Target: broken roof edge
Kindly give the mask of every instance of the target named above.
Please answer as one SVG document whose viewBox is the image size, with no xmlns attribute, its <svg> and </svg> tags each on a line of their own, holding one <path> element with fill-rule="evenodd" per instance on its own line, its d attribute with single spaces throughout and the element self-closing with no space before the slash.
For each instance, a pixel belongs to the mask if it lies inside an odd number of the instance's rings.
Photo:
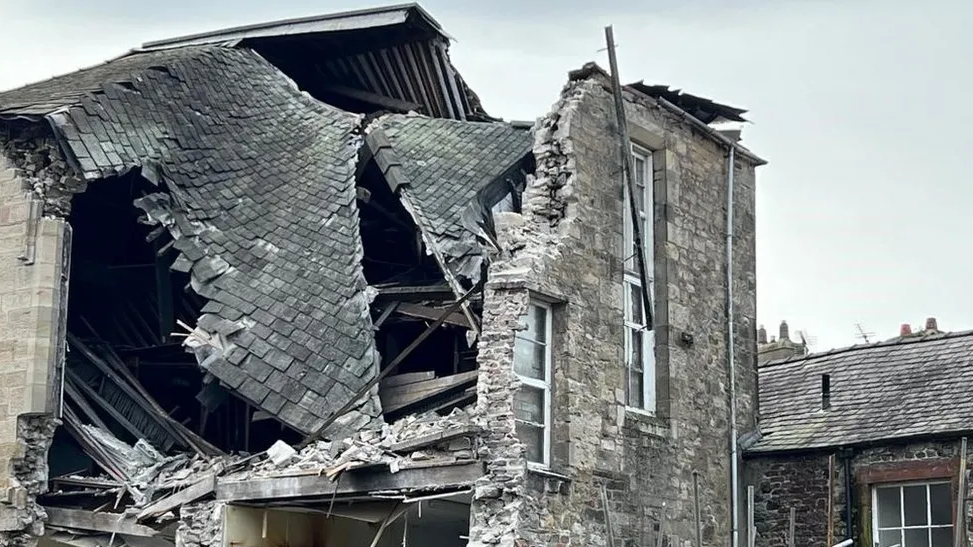
<svg viewBox="0 0 973 547">
<path fill-rule="evenodd" d="M 366 25 L 352 26 L 339 30 L 355 30 L 406 23 L 412 13 L 417 14 L 424 23 L 448 40 L 452 39 L 429 13 L 416 2 L 399 4 L 295 18 L 249 24 L 147 42 L 142 44 L 142 49 L 147 50 L 162 49 L 194 44 L 227 42 L 249 38 L 279 36 L 285 34 L 314 34 L 314 29 L 299 33 L 285 32 L 273 33 L 274 29 L 282 29 L 289 26 L 302 25 L 310 26 L 316 23 L 378 15 L 386 15 L 399 11 L 404 13 L 401 21 L 377 25 Z M 247 36 L 246 33 L 272 31 L 260 36 Z"/>
<path fill-rule="evenodd" d="M 765 165 L 769 162 L 762 158 L 744 146 L 728 137 L 680 107 L 661 97 L 654 97 L 625 84 L 624 90 L 637 97 L 647 101 L 652 102 L 681 117 L 698 129 L 711 140 L 725 147 L 734 149 L 738 157 L 747 161 L 756 167 Z M 611 91 L 610 74 L 595 62 L 589 61 L 579 69 L 569 71 L 569 82 L 583 80 L 598 80 L 601 85 Z"/>
<path fill-rule="evenodd" d="M 742 451 L 744 458 L 755 458 L 785 455 L 795 456 L 820 452 L 832 452 L 844 449 L 862 449 L 880 446 L 895 445 L 903 445 L 932 440 L 953 440 L 968 436 L 973 435 L 973 425 L 969 428 L 951 429 L 940 431 L 912 435 L 879 437 L 860 441 L 841 443 L 823 443 L 799 447 L 773 446 L 762 448 L 761 444 L 770 439 L 773 433 L 761 433 L 759 438 L 753 444 Z"/>
<path fill-rule="evenodd" d="M 758 370 L 781 365 L 795 363 L 839 355 L 861 350 L 885 347 L 891 347 L 926 342 L 931 342 L 962 337 L 973 336 L 973 329 L 969 330 L 944 333 L 940 332 L 934 334 L 924 335 L 901 336 L 890 339 L 869 344 L 856 344 L 801 356 L 792 356 L 767 362 L 758 365 Z"/>
</svg>

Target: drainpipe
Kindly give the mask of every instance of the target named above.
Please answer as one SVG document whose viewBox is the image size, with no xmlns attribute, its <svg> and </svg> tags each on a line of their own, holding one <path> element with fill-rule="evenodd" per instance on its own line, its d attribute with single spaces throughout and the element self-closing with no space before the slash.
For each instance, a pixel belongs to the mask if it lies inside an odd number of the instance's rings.
<svg viewBox="0 0 973 547">
<path fill-rule="evenodd" d="M 852 465 L 852 460 L 854 453 L 852 449 L 843 450 L 844 462 L 844 471 L 845 479 L 844 483 L 845 497 L 845 515 L 846 533 L 845 535 L 846 541 L 851 541 L 853 537 L 852 508 L 852 481 L 851 477 Z"/>
<path fill-rule="evenodd" d="M 731 497 L 732 547 L 739 547 L 739 483 L 736 402 L 736 368 L 734 346 L 735 331 L 734 326 L 733 282 L 733 243 L 734 221 L 733 213 L 734 195 L 734 178 L 735 146 L 729 146 L 727 178 L 726 257 L 726 268 L 727 298 L 726 306 L 728 365 L 730 378 L 729 388 L 730 438 L 731 478 Z"/>
</svg>

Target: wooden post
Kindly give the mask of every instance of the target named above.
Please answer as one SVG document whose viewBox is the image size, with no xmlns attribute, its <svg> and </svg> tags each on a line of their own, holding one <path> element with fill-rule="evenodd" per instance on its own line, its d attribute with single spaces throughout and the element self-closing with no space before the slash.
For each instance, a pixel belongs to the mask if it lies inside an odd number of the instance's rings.
<svg viewBox="0 0 973 547">
<path fill-rule="evenodd" d="M 612 26 L 606 26 L 605 31 L 611 73 L 612 89 L 616 113 L 616 117 L 623 175 L 623 180 L 628 190 L 629 200 L 629 208 L 632 219 L 633 242 L 636 248 L 636 254 L 642 290 L 643 307 L 646 319 L 646 326 L 651 329 L 654 322 L 654 309 L 650 300 L 645 250 L 642 238 L 642 226 L 635 203 L 635 186 L 633 178 L 633 171 L 631 145 L 627 127 L 627 120 L 624 108 L 624 101 L 619 77 L 613 32 Z M 646 204 L 647 208 L 652 204 Z"/>
<path fill-rule="evenodd" d="M 826 545 L 830 547 L 835 544 L 834 537 L 834 486 L 835 464 L 835 454 L 830 454 L 828 460 L 827 505 L 827 530 Z"/>
<path fill-rule="evenodd" d="M 755 543 L 754 504 L 754 486 L 750 484 L 747 488 L 747 543 L 749 547 L 754 547 Z"/>
<path fill-rule="evenodd" d="M 795 547 L 796 537 L 795 539 L 796 525 L 796 508 L 791 506 L 789 513 L 789 524 L 788 543 L 788 547 Z"/>
<path fill-rule="evenodd" d="M 954 547 L 964 547 L 967 543 L 965 538 L 966 532 L 966 517 L 965 513 L 967 481 L 967 437 L 962 437 L 960 449 L 959 475 L 954 533 Z"/>
</svg>

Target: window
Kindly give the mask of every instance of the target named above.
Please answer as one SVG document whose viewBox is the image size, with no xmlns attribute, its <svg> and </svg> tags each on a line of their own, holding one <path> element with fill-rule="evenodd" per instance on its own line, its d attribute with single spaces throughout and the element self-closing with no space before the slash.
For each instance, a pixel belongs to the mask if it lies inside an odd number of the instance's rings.
<svg viewBox="0 0 973 547">
<path fill-rule="evenodd" d="M 626 183 L 624 209 L 624 257 L 623 268 L 624 344 L 626 375 L 626 402 L 628 406 L 651 411 L 655 411 L 655 376 L 654 333 L 649 324 L 642 295 L 642 285 L 629 200 L 628 186 Z M 652 280 L 654 259 L 653 248 L 652 203 L 652 153 L 632 145 L 633 181 L 636 193 L 635 202 L 646 264 L 646 276 L 649 283 L 648 291 L 650 303 L 654 302 Z"/>
<path fill-rule="evenodd" d="M 514 413 L 518 438 L 526 445 L 527 461 L 535 465 L 548 466 L 550 461 L 551 407 L 551 308 L 545 304 L 531 302 L 526 318 L 527 329 L 517 332 L 515 342 L 514 370 L 522 384 L 514 398 Z"/>
<path fill-rule="evenodd" d="M 953 543 L 953 526 L 952 491 L 950 482 L 937 482 L 882 486 L 873 489 L 873 507 L 875 507 L 873 525 L 875 544 L 879 547 L 891 547 L 897 545 L 904 547 L 951 547 Z"/>
</svg>

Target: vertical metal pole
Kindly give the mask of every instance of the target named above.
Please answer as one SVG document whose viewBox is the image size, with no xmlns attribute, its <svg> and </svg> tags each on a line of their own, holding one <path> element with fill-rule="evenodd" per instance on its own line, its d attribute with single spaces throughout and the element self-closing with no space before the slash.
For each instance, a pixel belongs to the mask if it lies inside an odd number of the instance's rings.
<svg viewBox="0 0 973 547">
<path fill-rule="evenodd" d="M 736 371 L 734 345 L 735 336 L 733 278 L 734 272 L 733 268 L 734 184 L 735 147 L 731 147 L 729 151 L 727 169 L 727 198 L 726 237 L 726 280 L 727 292 L 726 313 L 727 355 L 729 374 L 729 430 L 731 477 L 731 496 L 730 505 L 731 513 L 732 547 L 739 547 L 739 478 L 736 400 Z"/>
<path fill-rule="evenodd" d="M 834 531 L 834 487 L 835 463 L 835 455 L 831 454 L 828 459 L 827 500 L 827 527 L 826 544 L 830 546 L 835 544 Z"/>
<path fill-rule="evenodd" d="M 608 503 L 607 488 L 605 484 L 601 484 L 601 494 L 608 538 L 608 547 L 614 547 L 615 543 L 614 540 L 613 527 Z"/>
</svg>

